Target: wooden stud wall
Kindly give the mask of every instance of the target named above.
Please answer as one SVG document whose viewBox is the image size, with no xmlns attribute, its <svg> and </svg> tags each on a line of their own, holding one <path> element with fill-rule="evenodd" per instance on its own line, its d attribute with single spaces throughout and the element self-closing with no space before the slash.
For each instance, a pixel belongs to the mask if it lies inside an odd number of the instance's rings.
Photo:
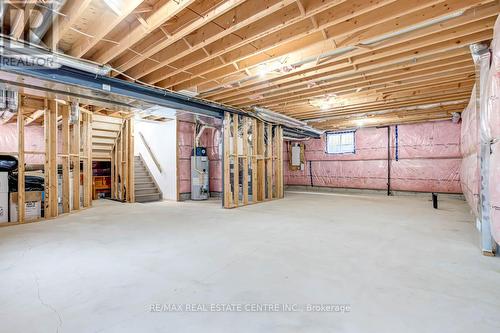
<svg viewBox="0 0 500 333">
<path fill-rule="evenodd" d="M 94 113 L 81 106 L 77 121 L 71 124 L 70 104 L 54 100 L 45 99 L 36 104 L 30 96 L 19 94 L 18 101 L 19 109 L 16 116 L 18 141 L 18 149 L 14 152 L 2 152 L 2 154 L 8 154 L 17 156 L 19 164 L 18 171 L 18 190 L 17 194 L 18 210 L 18 221 L 13 221 L 0 224 L 1 227 L 35 221 L 27 221 L 25 207 L 26 202 L 25 183 L 25 163 L 27 155 L 44 155 L 44 220 L 92 206 L 92 197 L 93 125 Z M 129 118 L 121 120 L 119 134 L 111 151 L 112 175 L 112 197 L 127 202 L 135 202 L 134 187 L 134 126 L 133 119 Z M 45 151 L 29 151 L 25 149 L 25 129 L 26 125 L 35 126 L 43 126 Z M 42 125 L 31 124 L 39 117 L 43 117 Z M 59 196 L 63 207 L 59 208 Z M 62 186 L 57 186 L 60 181 Z M 60 140 L 61 146 L 57 146 Z"/>
<path fill-rule="evenodd" d="M 266 124 L 258 120 L 243 116 L 226 113 L 224 121 L 224 161 L 223 166 L 224 188 L 224 208 L 232 208 L 274 199 L 283 198 L 283 160 L 282 156 L 283 134 L 281 126 L 270 124 Z M 242 171 L 241 182 L 240 185 L 240 171 Z"/>
<path fill-rule="evenodd" d="M 134 125 L 132 117 L 123 120 L 120 131 L 117 137 L 111 154 L 112 172 L 112 182 L 111 195 L 113 199 L 122 201 L 123 202 L 135 202 L 135 196 L 134 161 Z"/>
</svg>

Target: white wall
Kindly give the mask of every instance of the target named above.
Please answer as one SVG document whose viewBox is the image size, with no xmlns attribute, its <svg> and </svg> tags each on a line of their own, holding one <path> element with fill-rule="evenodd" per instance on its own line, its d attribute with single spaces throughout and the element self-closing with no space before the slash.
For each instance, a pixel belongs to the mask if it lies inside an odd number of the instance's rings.
<svg viewBox="0 0 500 333">
<path fill-rule="evenodd" d="M 135 133 L 135 156 L 141 154 L 149 170 L 163 194 L 163 199 L 168 200 L 177 200 L 176 157 L 177 152 L 176 145 L 176 121 L 159 122 L 147 121 L 136 119 L 134 129 Z M 140 137 L 139 132 L 143 135 L 160 165 L 162 170 L 161 174 L 142 141 Z"/>
</svg>

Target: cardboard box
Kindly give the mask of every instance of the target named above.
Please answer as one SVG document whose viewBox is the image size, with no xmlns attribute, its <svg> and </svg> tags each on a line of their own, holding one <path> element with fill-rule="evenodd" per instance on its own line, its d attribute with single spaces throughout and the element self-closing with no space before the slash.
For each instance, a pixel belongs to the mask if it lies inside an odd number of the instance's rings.
<svg viewBox="0 0 500 333">
<path fill-rule="evenodd" d="M 9 200 L 9 194 L 0 192 L 0 223 L 8 222 L 9 220 L 8 208 Z"/>
<path fill-rule="evenodd" d="M 42 194 L 42 192 L 25 192 L 25 221 L 31 221 L 36 220 L 41 218 Z M 10 195 L 10 222 L 18 222 L 18 193 L 13 191 Z"/>
</svg>

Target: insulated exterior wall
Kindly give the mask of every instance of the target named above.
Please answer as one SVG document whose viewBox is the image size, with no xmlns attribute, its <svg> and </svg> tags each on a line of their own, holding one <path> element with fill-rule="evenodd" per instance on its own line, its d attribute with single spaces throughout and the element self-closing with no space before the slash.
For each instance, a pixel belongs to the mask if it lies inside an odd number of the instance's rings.
<svg viewBox="0 0 500 333">
<path fill-rule="evenodd" d="M 391 161 L 391 189 L 405 191 L 455 193 L 461 193 L 459 172 L 461 159 L 460 154 L 460 124 L 454 124 L 450 121 L 433 122 L 398 126 L 398 161 L 395 160 L 396 154 L 395 126 L 391 126 L 391 141 L 390 145 Z M 355 136 L 355 154 L 326 154 L 325 135 L 320 139 L 313 139 L 305 142 L 305 170 L 291 171 L 288 166 L 288 145 L 284 146 L 285 172 L 285 185 L 311 185 L 321 187 L 367 189 L 386 189 L 388 168 L 387 155 L 387 128 L 364 128 L 356 130 Z"/>
<path fill-rule="evenodd" d="M 42 125 L 30 125 L 25 127 L 25 151 L 30 152 L 39 152 L 42 154 L 32 154 L 26 153 L 25 160 L 26 164 L 44 164 L 45 158 L 44 154 L 45 150 L 44 129 Z M 0 124 L 0 153 L 16 152 L 18 151 L 17 140 L 18 135 L 17 132 L 17 123 L 9 123 L 7 124 Z M 58 151 L 61 151 L 62 145 L 62 136 L 59 129 L 58 138 Z M 59 157 L 57 161 L 61 161 Z"/>
</svg>

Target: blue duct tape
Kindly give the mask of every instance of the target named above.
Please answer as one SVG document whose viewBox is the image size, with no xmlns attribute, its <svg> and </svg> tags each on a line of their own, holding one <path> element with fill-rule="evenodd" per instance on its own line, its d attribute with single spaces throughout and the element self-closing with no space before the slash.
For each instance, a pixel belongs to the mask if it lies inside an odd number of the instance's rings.
<svg viewBox="0 0 500 333">
<path fill-rule="evenodd" d="M 395 160 L 398 161 L 399 159 L 399 136 L 398 125 L 396 125 L 395 128 Z"/>
</svg>

